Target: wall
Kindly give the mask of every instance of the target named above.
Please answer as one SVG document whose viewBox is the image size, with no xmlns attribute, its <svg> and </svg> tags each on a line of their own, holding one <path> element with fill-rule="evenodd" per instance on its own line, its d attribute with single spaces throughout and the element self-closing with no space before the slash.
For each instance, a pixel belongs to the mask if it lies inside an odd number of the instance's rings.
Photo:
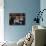
<svg viewBox="0 0 46 46">
<path fill-rule="evenodd" d="M 43 23 L 41 20 L 40 25 L 42 25 L 46 27 L 46 11 L 44 11 L 42 16 L 44 20 L 43 19 Z M 41 0 L 40 3 L 40 7 L 41 11 L 44 9 L 46 9 L 46 0 Z"/>
<path fill-rule="evenodd" d="M 3 5 L 3 0 L 0 0 L 0 42 L 3 42 L 4 41 L 4 8 L 3 7 L 4 5 Z M 1 43 L 0 43 L 1 44 Z M 1 46 L 1 45 L 0 45 Z"/>
<path fill-rule="evenodd" d="M 40 0 L 4 0 L 4 34 L 5 38 L 4 36 L 5 40 L 10 41 L 17 41 L 21 38 L 25 36 L 30 30 L 31 32 L 32 26 L 32 24 L 34 17 L 38 16 L 34 13 L 37 12 L 40 10 Z M 18 25 L 12 26 L 10 26 L 9 23 L 9 13 L 11 13 L 11 12 L 15 13 L 13 12 L 18 13 L 18 12 L 21 13 L 25 13 L 26 15 L 26 24 L 22 26 L 16 26 Z"/>
</svg>

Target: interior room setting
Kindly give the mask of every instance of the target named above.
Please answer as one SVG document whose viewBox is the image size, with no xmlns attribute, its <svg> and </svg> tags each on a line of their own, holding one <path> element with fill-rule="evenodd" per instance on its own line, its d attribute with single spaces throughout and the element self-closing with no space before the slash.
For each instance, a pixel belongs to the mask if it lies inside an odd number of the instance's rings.
<svg viewBox="0 0 46 46">
<path fill-rule="evenodd" d="M 46 0 L 0 0 L 0 46 L 46 46 Z"/>
</svg>

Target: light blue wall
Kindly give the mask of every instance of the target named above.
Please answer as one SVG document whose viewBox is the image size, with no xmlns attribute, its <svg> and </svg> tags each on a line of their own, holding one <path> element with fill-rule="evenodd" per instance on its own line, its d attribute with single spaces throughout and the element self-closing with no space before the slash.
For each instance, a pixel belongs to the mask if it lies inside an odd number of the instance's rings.
<svg viewBox="0 0 46 46">
<path fill-rule="evenodd" d="M 40 25 L 45 26 L 46 28 L 46 11 L 44 11 L 42 17 L 43 17 L 43 21 L 44 22 L 40 21 Z M 41 0 L 40 3 L 40 7 L 41 11 L 44 9 L 46 9 L 46 0 Z"/>
<path fill-rule="evenodd" d="M 40 7 L 40 0 L 4 0 L 4 7 L 5 5 L 4 10 L 4 21 L 5 19 L 4 24 L 4 32 L 5 38 L 4 36 L 5 40 L 12 41 L 17 41 L 21 38 L 25 36 L 29 31 L 31 31 L 32 26 L 32 22 L 34 18 L 35 16 L 36 18 L 36 16 L 35 12 L 39 11 Z M 15 26 L 17 25 L 13 26 L 10 26 L 9 23 L 9 13 L 11 13 L 11 12 L 15 13 L 13 12 L 18 13 L 18 12 L 21 13 L 25 13 L 26 15 L 26 24 L 22 26 Z"/>
</svg>

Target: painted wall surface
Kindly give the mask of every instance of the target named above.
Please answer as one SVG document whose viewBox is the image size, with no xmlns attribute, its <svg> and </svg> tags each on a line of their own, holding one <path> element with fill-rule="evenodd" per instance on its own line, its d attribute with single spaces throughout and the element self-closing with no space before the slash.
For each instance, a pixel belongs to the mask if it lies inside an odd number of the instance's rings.
<svg viewBox="0 0 46 46">
<path fill-rule="evenodd" d="M 10 41 L 18 41 L 19 39 L 24 37 L 28 32 L 32 30 L 32 24 L 34 17 L 38 16 L 35 14 L 38 10 L 39 12 L 40 6 L 40 0 L 4 0 L 4 32 L 5 38 L 4 36 L 5 40 Z M 9 23 L 9 13 L 12 13 L 10 12 L 15 13 L 25 13 L 26 15 L 26 24 L 22 26 L 16 26 L 18 25 L 13 26 L 10 26 Z"/>
<path fill-rule="evenodd" d="M 42 18 L 43 16 L 43 23 L 41 20 L 40 25 L 42 25 L 46 27 L 46 10 L 43 12 Z M 40 3 L 40 7 L 41 11 L 44 9 L 46 9 L 46 4 L 46 0 L 41 0 Z"/>
</svg>

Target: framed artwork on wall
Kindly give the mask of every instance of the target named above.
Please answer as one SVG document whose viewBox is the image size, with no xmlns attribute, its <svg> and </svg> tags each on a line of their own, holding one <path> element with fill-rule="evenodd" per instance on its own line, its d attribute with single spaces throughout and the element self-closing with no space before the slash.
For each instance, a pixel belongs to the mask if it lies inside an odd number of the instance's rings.
<svg viewBox="0 0 46 46">
<path fill-rule="evenodd" d="M 9 13 L 9 25 L 25 25 L 25 13 Z"/>
</svg>

